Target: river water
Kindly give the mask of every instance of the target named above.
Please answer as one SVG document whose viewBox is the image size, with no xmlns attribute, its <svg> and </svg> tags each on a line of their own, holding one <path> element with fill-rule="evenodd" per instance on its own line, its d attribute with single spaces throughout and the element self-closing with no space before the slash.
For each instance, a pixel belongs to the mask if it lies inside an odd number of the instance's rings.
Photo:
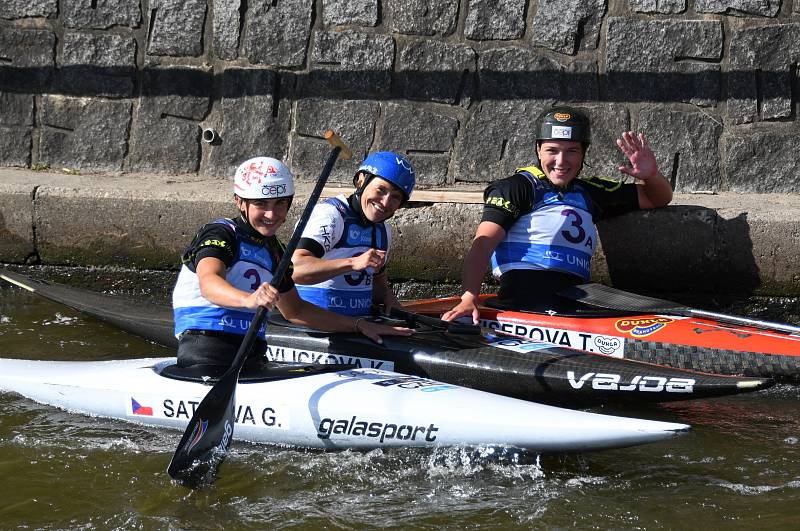
<svg viewBox="0 0 800 531">
<path fill-rule="evenodd" d="M 635 409 L 599 408 L 600 412 L 688 423 L 694 431 L 673 441 L 626 449 L 571 455 L 496 455 L 490 459 L 462 449 L 322 453 L 235 442 L 214 486 L 192 492 L 171 481 L 165 470 L 181 434 L 69 413 L 8 394 L 0 394 L 0 529 L 282 529 L 439 528 L 498 529 L 609 528 L 620 529 L 798 529 L 800 494 L 800 387 L 783 385 L 756 394 Z M 172 355 L 167 351 L 20 290 L 4 286 L 0 288 L 0 356 L 31 359 L 98 360 Z M 757 302 L 760 313 L 779 319 L 797 310 L 797 303 Z"/>
</svg>

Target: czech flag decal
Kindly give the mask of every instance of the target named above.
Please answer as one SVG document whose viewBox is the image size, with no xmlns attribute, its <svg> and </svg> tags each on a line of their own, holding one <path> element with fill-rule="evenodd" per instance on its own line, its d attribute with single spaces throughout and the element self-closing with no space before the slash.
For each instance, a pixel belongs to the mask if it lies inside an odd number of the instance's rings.
<svg viewBox="0 0 800 531">
<path fill-rule="evenodd" d="M 137 402 L 134 398 L 131 398 L 132 412 L 134 415 L 153 416 L 153 408 L 149 407 L 143 406 Z"/>
</svg>

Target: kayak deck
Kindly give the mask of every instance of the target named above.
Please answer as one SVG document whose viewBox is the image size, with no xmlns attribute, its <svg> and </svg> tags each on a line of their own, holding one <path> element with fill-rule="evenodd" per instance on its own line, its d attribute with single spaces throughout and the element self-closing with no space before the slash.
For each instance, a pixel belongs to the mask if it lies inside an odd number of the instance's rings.
<svg viewBox="0 0 800 531">
<path fill-rule="evenodd" d="M 236 439 L 327 450 L 407 447 L 466 446 L 504 446 L 539 452 L 564 452 L 596 450 L 667 440 L 688 432 L 688 425 L 611 416 L 565 409 L 512 399 L 427 379 L 372 369 L 356 369 L 242 384 L 236 387 Z M 175 429 L 184 429 L 209 385 L 166 378 L 159 374 L 174 362 L 173 358 L 92 362 L 60 362 L 0 359 L 0 390 L 16 393 L 36 401 L 76 412 Z"/>
<path fill-rule="evenodd" d="M 481 295 L 481 326 L 529 339 L 576 348 L 600 354 L 678 368 L 709 373 L 773 378 L 785 382 L 800 382 L 800 336 L 784 332 L 728 324 L 705 318 L 650 314 L 633 315 L 629 313 L 602 311 L 601 315 L 573 316 L 552 315 L 492 308 L 484 303 L 493 295 Z M 405 304 L 406 309 L 426 315 L 437 316 L 451 308 L 458 300 L 454 298 L 412 301 Z"/>
</svg>

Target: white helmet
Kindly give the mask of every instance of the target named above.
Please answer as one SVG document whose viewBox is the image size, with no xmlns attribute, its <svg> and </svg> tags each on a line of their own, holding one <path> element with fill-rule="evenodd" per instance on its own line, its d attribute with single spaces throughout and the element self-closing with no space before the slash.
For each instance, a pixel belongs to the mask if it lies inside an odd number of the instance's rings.
<svg viewBox="0 0 800 531">
<path fill-rule="evenodd" d="M 288 167 L 279 160 L 269 157 L 256 157 L 243 162 L 236 170 L 234 180 L 234 194 L 244 199 L 271 199 L 294 196 L 293 176 Z"/>
</svg>

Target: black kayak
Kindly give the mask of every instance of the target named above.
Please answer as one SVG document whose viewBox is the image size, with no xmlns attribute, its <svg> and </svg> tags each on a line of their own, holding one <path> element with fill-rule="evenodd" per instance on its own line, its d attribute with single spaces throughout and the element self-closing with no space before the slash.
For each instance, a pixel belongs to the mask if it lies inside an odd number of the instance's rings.
<svg viewBox="0 0 800 531">
<path fill-rule="evenodd" d="M 268 355 L 272 361 L 353 364 L 360 367 L 373 367 L 423 377 L 516 398 L 559 405 L 582 406 L 631 402 L 639 404 L 716 397 L 764 389 L 774 384 L 773 379 L 708 374 L 612 357 L 545 343 L 527 340 L 486 329 L 454 325 L 435 319 L 406 314 L 407 318 L 398 322 L 416 329 L 415 335 L 404 337 L 385 336 L 381 346 L 359 334 L 322 332 L 292 325 L 277 314 L 271 316 L 267 335 Z M 176 347 L 171 308 L 165 305 L 141 302 L 117 295 L 111 295 L 44 281 L 35 281 L 24 275 L 2 271 L 0 277 L 13 284 L 146 339 L 168 347 Z M 416 385 L 412 378 L 407 385 Z M 390 323 L 398 321 L 381 318 Z"/>
</svg>

